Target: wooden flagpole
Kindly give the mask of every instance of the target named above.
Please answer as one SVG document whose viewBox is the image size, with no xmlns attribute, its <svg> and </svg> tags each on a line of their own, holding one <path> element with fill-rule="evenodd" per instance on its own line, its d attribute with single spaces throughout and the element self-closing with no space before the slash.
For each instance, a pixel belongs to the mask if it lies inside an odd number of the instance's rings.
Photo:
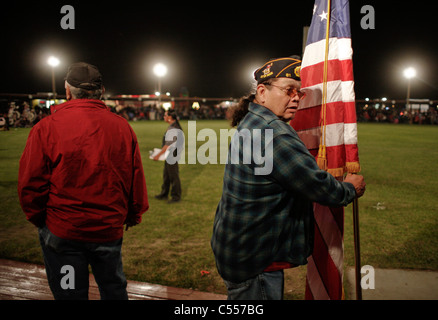
<svg viewBox="0 0 438 320">
<path fill-rule="evenodd" d="M 353 202 L 353 221 L 354 237 L 355 259 L 355 267 L 356 289 L 356 300 L 362 300 L 361 275 L 360 271 L 361 267 L 360 256 L 360 247 L 359 224 L 359 211 L 358 200 L 356 197 Z"/>
</svg>

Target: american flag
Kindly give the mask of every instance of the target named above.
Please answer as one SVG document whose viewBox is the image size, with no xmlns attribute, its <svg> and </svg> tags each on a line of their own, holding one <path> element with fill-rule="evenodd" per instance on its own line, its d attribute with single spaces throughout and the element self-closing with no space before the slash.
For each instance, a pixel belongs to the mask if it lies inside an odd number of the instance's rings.
<svg viewBox="0 0 438 320">
<path fill-rule="evenodd" d="M 291 124 L 312 154 L 316 157 L 318 163 L 322 169 L 326 170 L 338 179 L 342 179 L 344 172 L 356 173 L 360 171 L 357 143 L 357 131 L 355 101 L 350 24 L 349 5 L 348 0 L 316 0 L 313 9 L 313 15 L 301 68 L 302 91 L 306 92 L 306 96 L 300 103 L 300 108 Z M 308 260 L 305 299 L 343 299 L 343 241 L 344 209 L 325 207 L 314 203 L 315 227 L 315 241 L 313 254 Z"/>
</svg>

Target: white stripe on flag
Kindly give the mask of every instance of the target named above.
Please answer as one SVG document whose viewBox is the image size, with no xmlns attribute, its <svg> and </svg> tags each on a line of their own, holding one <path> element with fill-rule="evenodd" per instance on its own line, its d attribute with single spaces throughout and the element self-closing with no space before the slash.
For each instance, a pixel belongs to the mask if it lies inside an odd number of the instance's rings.
<svg viewBox="0 0 438 320">
<path fill-rule="evenodd" d="M 351 45 L 351 38 L 329 38 L 329 51 L 328 60 L 345 60 L 352 59 L 352 55 L 353 53 Z M 317 42 L 310 44 L 306 46 L 301 68 L 303 69 L 309 66 L 320 63 L 325 61 L 325 52 L 326 44 L 324 39 Z"/>
<path fill-rule="evenodd" d="M 329 147 L 337 146 L 345 144 L 357 144 L 357 127 L 356 123 L 334 123 L 326 126 L 326 146 Z M 321 131 L 320 127 L 312 128 L 312 129 L 297 131 L 301 140 L 302 140 L 308 149 L 318 149 L 320 144 L 320 139 Z"/>
<path fill-rule="evenodd" d="M 314 213 L 315 219 L 325 243 L 328 247 L 329 253 L 341 276 L 343 273 L 343 253 L 344 249 L 341 231 L 338 226 L 329 208 L 329 207 L 319 205 L 319 210 L 316 209 L 316 204 L 314 204 Z"/>
<path fill-rule="evenodd" d="M 357 136 L 357 123 L 345 123 L 344 126 L 344 143 L 345 145 L 356 144 L 358 143 Z"/>
<path fill-rule="evenodd" d="M 338 102 L 338 101 L 347 102 L 355 102 L 354 85 L 354 81 L 345 81 L 337 80 L 333 81 L 327 82 L 327 103 Z M 300 102 L 299 107 L 300 109 L 304 109 L 320 105 L 322 104 L 323 84 L 319 82 L 319 84 L 312 86 L 306 87 L 301 90 L 306 93 L 305 98 Z"/>
<path fill-rule="evenodd" d="M 312 256 L 311 255 L 308 259 L 307 272 L 307 279 L 309 286 L 310 289 L 313 296 L 314 300 L 330 300 L 330 298 L 322 280 L 320 276 Z"/>
</svg>

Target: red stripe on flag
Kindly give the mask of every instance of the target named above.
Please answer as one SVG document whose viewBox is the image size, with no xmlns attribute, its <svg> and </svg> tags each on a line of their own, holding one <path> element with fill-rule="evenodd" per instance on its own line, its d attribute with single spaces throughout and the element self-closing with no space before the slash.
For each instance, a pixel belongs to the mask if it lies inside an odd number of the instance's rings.
<svg viewBox="0 0 438 320">
<path fill-rule="evenodd" d="M 353 70 L 353 65 L 352 60 L 328 60 L 328 66 L 327 81 L 334 81 L 338 80 L 345 81 L 354 81 Z M 302 68 L 300 72 L 302 81 L 302 88 L 313 86 L 323 82 L 324 68 L 324 60 L 320 63 L 312 65 Z"/>
<path fill-rule="evenodd" d="M 321 105 L 313 107 L 304 109 L 298 109 L 296 116 L 294 120 L 292 120 L 291 124 L 296 131 L 305 130 L 312 128 L 315 128 L 320 126 L 320 121 Z"/>
<path fill-rule="evenodd" d="M 327 103 L 326 116 L 326 124 L 328 125 L 338 123 L 356 123 L 355 102 L 346 102 L 338 101 L 336 102 Z M 294 120 L 291 121 L 291 124 L 296 131 L 307 130 L 311 128 L 319 127 L 321 124 L 321 106 L 319 105 L 309 108 L 299 109 Z"/>
<path fill-rule="evenodd" d="M 356 111 L 356 106 L 355 102 L 345 102 L 344 105 L 344 123 L 355 123 L 357 122 Z"/>
<path fill-rule="evenodd" d="M 346 162 L 359 162 L 358 151 L 358 145 L 356 144 L 347 144 L 349 145 L 345 145 L 346 155 Z"/>
<path fill-rule="evenodd" d="M 326 147 L 328 169 L 344 168 L 346 159 L 345 149 L 344 145 L 337 145 L 339 146 Z"/>
<path fill-rule="evenodd" d="M 336 222 L 342 236 L 343 238 L 344 230 L 344 207 L 339 207 L 337 208 L 331 207 L 329 208 Z"/>
</svg>

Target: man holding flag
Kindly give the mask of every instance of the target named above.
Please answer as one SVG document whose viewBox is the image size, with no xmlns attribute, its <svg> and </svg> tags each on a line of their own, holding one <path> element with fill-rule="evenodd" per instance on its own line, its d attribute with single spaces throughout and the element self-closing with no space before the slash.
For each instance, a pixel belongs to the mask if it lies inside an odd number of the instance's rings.
<svg viewBox="0 0 438 320">
<path fill-rule="evenodd" d="M 255 156 L 253 152 L 250 162 L 245 161 L 237 163 L 231 161 L 231 150 L 238 150 L 240 159 L 245 159 L 246 154 L 242 139 L 233 137 L 224 176 L 223 193 L 216 212 L 211 243 L 219 273 L 223 278 L 228 290 L 228 299 L 283 299 L 284 269 L 306 264 L 313 249 L 314 230 L 312 202 L 333 206 L 345 206 L 364 194 L 365 184 L 362 176 L 349 174 L 343 182 L 339 181 L 326 171 L 319 168 L 317 163 L 295 131 L 288 123 L 294 118 L 301 100 L 304 96 L 300 89 L 300 71 L 301 61 L 298 56 L 280 58 L 270 59 L 253 74 L 258 85 L 255 93 L 243 99 L 233 114 L 232 124 L 237 126 L 238 132 L 250 132 L 252 144 L 256 143 L 256 136 L 271 130 L 273 139 L 267 142 L 262 139 L 261 154 L 272 157 L 272 171 L 262 174 L 256 174 Z"/>
</svg>

